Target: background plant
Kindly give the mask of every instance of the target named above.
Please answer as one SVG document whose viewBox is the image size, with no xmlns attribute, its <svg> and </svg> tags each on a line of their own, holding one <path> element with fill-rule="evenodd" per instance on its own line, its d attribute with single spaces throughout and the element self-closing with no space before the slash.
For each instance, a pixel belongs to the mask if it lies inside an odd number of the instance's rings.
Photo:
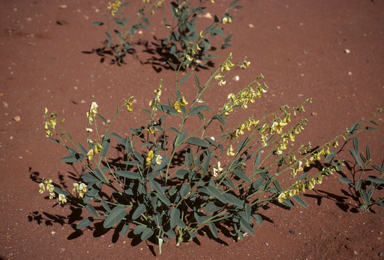
<svg viewBox="0 0 384 260">
<path fill-rule="evenodd" d="M 205 37 L 199 37 L 199 29 L 197 29 L 197 22 L 199 18 L 202 15 L 206 14 L 206 3 L 210 2 L 214 3 L 214 1 L 204 0 L 195 1 L 191 0 L 179 0 L 171 2 L 172 20 L 168 21 L 164 14 L 165 8 L 163 4 L 163 18 L 166 27 L 169 31 L 169 35 L 162 40 L 163 46 L 168 46 L 170 55 L 171 53 L 181 64 L 183 57 L 190 57 L 186 62 L 187 66 L 197 67 L 206 65 L 212 58 L 216 58 L 219 56 L 212 54 L 219 48 L 224 49 L 232 46 L 230 45 L 232 34 L 228 36 L 224 33 L 223 29 L 220 24 L 224 25 L 228 23 L 231 23 L 234 18 L 232 10 L 244 8 L 243 6 L 237 5 L 238 0 L 231 2 L 225 12 L 219 17 L 214 14 L 213 22 L 200 33 L 206 35 Z M 211 38 L 213 39 L 218 35 L 226 37 L 221 45 L 218 47 L 213 46 Z M 188 46 L 189 42 L 195 42 L 199 48 L 196 50 L 188 52 Z"/>
<path fill-rule="evenodd" d="M 153 13 L 155 8 L 159 8 L 163 1 L 157 1 L 157 4 L 152 4 L 148 1 L 143 1 L 143 7 L 140 3 L 134 5 L 128 17 L 126 16 L 127 10 L 126 11 L 127 6 L 131 5 L 131 2 L 122 2 L 117 0 L 113 3 L 109 3 L 107 8 L 110 10 L 109 14 L 103 15 L 102 17 L 107 19 L 105 27 L 106 28 L 107 44 L 107 48 L 111 48 L 112 53 L 116 57 L 116 61 L 118 65 L 124 62 L 126 55 L 136 46 L 132 43 L 135 31 L 141 28 L 148 29 L 151 23 L 148 18 L 148 14 Z M 91 23 L 91 25 L 98 26 L 105 25 L 100 21 Z M 116 25 L 116 29 L 112 29 L 112 24 Z M 115 34 L 118 40 L 115 42 Z"/>
<path fill-rule="evenodd" d="M 135 46 L 132 42 L 135 30 L 142 28 L 147 29 L 151 24 L 147 14 L 155 14 L 155 9 L 161 9 L 165 26 L 169 31 L 169 35 L 162 40 L 162 48 L 176 59 L 177 63 L 181 64 L 186 56 L 187 58 L 185 62 L 187 67 L 205 66 L 212 58 L 216 58 L 219 56 L 211 54 L 218 49 L 218 47 L 213 46 L 211 38 L 215 38 L 218 35 L 226 37 L 220 46 L 221 50 L 230 47 L 232 35 L 227 36 L 219 25 L 224 24 L 231 23 L 234 17 L 230 10 L 243 8 L 244 7 L 236 4 L 239 0 L 235 0 L 229 5 L 224 14 L 219 17 L 214 15 L 212 24 L 199 34 L 199 30 L 197 30 L 197 21 L 200 16 L 206 14 L 206 3 L 213 4 L 215 1 L 201 0 L 197 1 L 189 0 L 179 0 L 170 2 L 170 7 L 172 18 L 168 24 L 166 5 L 162 0 L 152 2 L 148 0 L 143 0 L 144 6 L 136 4 L 129 16 L 126 16 L 127 10 L 127 6 L 132 6 L 130 2 L 121 2 L 118 0 L 114 3 L 109 3 L 108 7 L 110 14 L 101 16 L 107 19 L 106 27 L 107 44 L 107 48 L 111 48 L 112 53 L 116 57 L 116 61 L 119 65 L 124 62 L 126 55 L 132 51 Z M 197 49 L 189 51 L 188 45 L 191 41 L 196 43 Z M 95 26 L 101 26 L 105 24 L 100 20 L 91 24 Z M 112 29 L 114 23 L 116 29 Z M 200 37 L 203 33 L 206 37 Z M 118 41 L 113 40 L 117 37 Z"/>
<path fill-rule="evenodd" d="M 103 227 L 109 229 L 117 225 L 123 238 L 129 232 L 143 240 L 157 238 L 160 254 L 162 243 L 172 238 L 176 238 L 176 244 L 192 240 L 206 226 L 213 237 L 218 238 L 218 228 L 229 228 L 229 233 L 235 240 L 242 239 L 247 232 L 255 236 L 253 219 L 261 227 L 263 219 L 258 210 L 269 203 L 281 204 L 289 208 L 296 203 L 304 207 L 308 207 L 299 195 L 323 183 L 323 178 L 340 169 L 341 161 L 334 160 L 332 165 L 311 174 L 307 171 L 322 160 L 328 161 L 334 158 L 336 153 L 329 148 L 338 145 L 338 140 L 358 131 L 350 130 L 342 133 L 320 147 L 312 148 L 310 143 L 297 146 L 294 141 L 307 124 L 307 119 L 295 117 L 304 112 L 309 99 L 294 108 L 284 105 L 274 112 L 266 113 L 260 118 L 249 118 L 229 127 L 229 119 L 235 110 L 246 109 L 267 91 L 268 85 L 260 82 L 262 75 L 236 93 L 229 93 L 227 100 L 217 113 L 203 103 L 204 95 L 213 88 L 222 87 L 228 74 L 236 67 L 245 69 L 251 64 L 244 59 L 233 65 L 231 54 L 203 85 L 194 72 L 194 80 L 197 86 L 195 98 L 185 96 L 179 91 L 192 74 L 192 72 L 178 80 L 179 71 L 187 65 L 185 56 L 179 67 L 173 66 L 175 70 L 175 95 L 173 101 L 161 103 L 162 83 L 155 89 L 153 99 L 149 104 L 150 110 L 142 109 L 149 115 L 148 125 L 130 129 L 132 135 L 125 138 L 116 133 L 108 133 L 111 125 L 122 110 L 134 112 L 130 96 L 121 107 L 117 107 L 115 115 L 110 125 L 99 113 L 98 105 L 92 100 L 86 119 L 88 136 L 85 145 L 74 141 L 71 135 L 62 128 L 63 120 L 59 121 L 57 113 L 45 111 L 45 124 L 46 136 L 67 148 L 69 155 L 62 158 L 62 162 L 71 163 L 80 162 L 86 170 L 70 192 L 52 184 L 52 180 L 45 180 L 39 185 L 40 193 L 49 192 L 51 200 L 56 196 L 61 204 L 70 203 L 74 206 L 85 208 L 91 216 L 84 218 L 77 226 L 78 230 L 99 221 L 103 223 Z M 119 158 L 108 158 L 107 154 L 110 148 L 111 136 L 115 138 L 124 152 Z M 184 126 L 193 117 L 197 117 L 201 124 L 188 133 Z M 219 129 L 220 134 L 210 137 L 207 133 L 210 128 Z M 105 125 L 104 135 L 100 135 L 98 125 L 100 119 Z M 221 163 L 226 157 L 230 163 Z M 72 145 L 67 146 L 64 139 Z"/>
<path fill-rule="evenodd" d="M 366 145 L 365 152 L 365 156 L 359 150 L 359 140 L 353 137 L 356 132 L 367 130 L 373 130 L 378 129 L 373 127 L 364 125 L 361 121 L 358 121 L 348 129 L 348 134 L 349 138 L 345 140 L 344 144 L 340 150 L 341 151 L 349 143 L 353 142 L 353 149 L 349 150 L 354 160 L 352 179 L 344 177 L 338 177 L 341 182 L 350 186 L 349 190 L 351 195 L 355 194 L 359 201 L 361 210 L 365 212 L 369 212 L 371 207 L 375 204 L 380 205 L 384 210 L 384 197 L 379 197 L 376 201 L 373 197 L 375 191 L 384 189 L 384 159 L 381 166 L 375 165 L 376 164 L 371 165 L 372 162 L 370 149 L 368 142 Z M 369 122 L 379 127 L 379 124 L 373 120 L 369 120 Z M 372 175 L 375 170 L 379 172 L 378 176 Z M 358 170 L 354 169 L 358 166 Z M 365 177 L 368 173 L 370 175 Z M 342 165 L 340 165 L 340 171 Z"/>
</svg>

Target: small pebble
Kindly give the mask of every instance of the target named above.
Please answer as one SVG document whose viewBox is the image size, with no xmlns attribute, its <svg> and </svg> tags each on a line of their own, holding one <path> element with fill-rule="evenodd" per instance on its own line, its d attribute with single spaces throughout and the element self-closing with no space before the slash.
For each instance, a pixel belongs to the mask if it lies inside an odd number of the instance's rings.
<svg viewBox="0 0 384 260">
<path fill-rule="evenodd" d="M 239 81 L 240 77 L 239 79 L 239 76 L 235 76 L 234 79 L 235 81 Z"/>
<path fill-rule="evenodd" d="M 63 4 L 65 5 L 59 5 L 59 9 L 66 9 L 67 7 L 67 5 Z"/>
<path fill-rule="evenodd" d="M 295 231 L 293 230 L 288 231 L 292 234 L 295 234 Z"/>
<path fill-rule="evenodd" d="M 17 122 L 19 122 L 21 120 L 20 116 L 16 116 L 12 118 L 14 119 L 13 120 Z"/>
<path fill-rule="evenodd" d="M 349 49 L 345 49 L 345 53 L 349 54 L 350 52 L 350 50 Z"/>
<path fill-rule="evenodd" d="M 352 74 L 352 72 L 348 72 L 348 75 L 351 76 Z"/>
<path fill-rule="evenodd" d="M 280 30 L 282 28 L 280 26 L 276 26 L 278 27 L 276 28 Z"/>
<path fill-rule="evenodd" d="M 254 28 L 254 25 L 253 24 L 249 24 L 250 29 L 251 28 Z"/>
<path fill-rule="evenodd" d="M 383 253 L 381 252 L 377 255 L 380 257 L 384 256 L 383 255 Z"/>
<path fill-rule="evenodd" d="M 317 116 L 317 113 L 315 112 L 310 113 L 314 116 Z"/>
</svg>

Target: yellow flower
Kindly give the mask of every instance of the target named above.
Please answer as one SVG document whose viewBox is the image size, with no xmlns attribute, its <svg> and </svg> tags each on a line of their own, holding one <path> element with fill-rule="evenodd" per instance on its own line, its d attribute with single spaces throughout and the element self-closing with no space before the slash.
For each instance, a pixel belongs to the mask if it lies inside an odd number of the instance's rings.
<svg viewBox="0 0 384 260">
<path fill-rule="evenodd" d="M 338 147 L 338 141 L 334 141 L 336 142 L 333 144 L 333 147 L 336 147 L 334 148 Z"/>
<path fill-rule="evenodd" d="M 226 24 L 228 22 L 228 18 L 227 17 L 223 17 L 222 22 L 224 24 Z"/>
<path fill-rule="evenodd" d="M 245 69 L 248 67 L 249 67 L 250 63 L 251 62 L 244 61 L 244 62 L 241 66 L 240 64 L 240 68 Z"/>
<path fill-rule="evenodd" d="M 185 56 L 187 60 L 192 61 L 193 59 L 194 58 L 190 57 L 187 53 Z"/>
<path fill-rule="evenodd" d="M 132 102 L 130 102 L 130 99 L 126 99 L 125 102 L 126 107 L 128 112 L 132 112 L 133 111 L 132 106 Z"/>
<path fill-rule="evenodd" d="M 93 129 L 89 128 L 86 128 L 86 131 L 89 132 L 93 132 Z"/>
<path fill-rule="evenodd" d="M 289 137 L 290 141 L 294 142 L 295 140 L 295 135 L 292 133 L 290 133 Z"/>
<path fill-rule="evenodd" d="M 221 86 L 225 85 L 226 83 L 226 81 L 222 80 L 221 79 L 218 85 Z"/>
<path fill-rule="evenodd" d="M 91 125 L 93 121 L 93 118 L 91 117 L 89 112 L 86 112 L 86 115 L 88 119 L 88 123 Z"/>
<path fill-rule="evenodd" d="M 271 127 L 270 132 L 270 134 L 273 134 L 274 132 L 278 132 L 279 128 L 279 124 L 276 122 L 274 122 Z"/>
<path fill-rule="evenodd" d="M 162 161 L 162 156 L 158 155 L 156 157 L 156 163 L 157 165 L 161 165 Z"/>
<path fill-rule="evenodd" d="M 95 155 L 100 153 L 103 148 L 101 144 L 97 143 L 94 148 L 94 153 Z"/>
<path fill-rule="evenodd" d="M 73 183 L 74 188 L 72 192 L 74 193 L 78 193 L 81 198 L 84 198 L 85 193 L 87 192 L 88 188 L 86 185 L 86 184 L 80 182 L 78 183 Z"/>
<path fill-rule="evenodd" d="M 314 182 L 308 182 L 307 184 L 307 188 L 310 190 L 312 190 L 315 186 Z"/>
<path fill-rule="evenodd" d="M 56 119 L 51 119 L 50 121 L 49 119 L 49 123 L 52 128 L 55 129 L 56 123 Z"/>
<path fill-rule="evenodd" d="M 217 168 L 214 167 L 213 170 L 213 175 L 215 178 L 219 176 L 219 172 L 220 174 L 223 170 L 223 168 L 221 168 L 221 164 L 219 161 L 218 164 Z"/>
<path fill-rule="evenodd" d="M 317 184 L 322 184 L 322 176 L 319 176 L 317 180 Z"/>
<path fill-rule="evenodd" d="M 184 97 L 182 97 L 181 104 L 181 106 L 185 106 L 188 105 L 188 102 L 186 101 Z"/>
<path fill-rule="evenodd" d="M 150 126 L 147 131 L 148 131 L 149 134 L 152 134 L 156 132 L 156 128 L 155 128 L 152 126 Z"/>
<path fill-rule="evenodd" d="M 95 116 L 97 114 L 97 110 L 98 106 L 96 102 L 92 102 L 90 110 L 90 114 L 93 116 Z"/>
<path fill-rule="evenodd" d="M 305 166 L 308 167 L 310 167 L 310 161 L 306 160 Z"/>
<path fill-rule="evenodd" d="M 228 150 L 227 151 L 227 155 L 230 156 L 234 156 L 235 154 L 233 151 L 232 145 L 230 145 Z"/>
<path fill-rule="evenodd" d="M 59 194 L 58 200 L 59 204 L 63 204 L 67 203 L 67 200 L 65 195 L 61 194 Z"/>
<path fill-rule="evenodd" d="M 180 108 L 181 108 L 181 105 L 179 101 L 176 101 L 175 105 L 174 103 L 174 107 L 177 113 L 181 113 L 182 112 Z"/>
<path fill-rule="evenodd" d="M 90 149 L 87 154 L 88 159 L 89 161 L 93 160 L 94 152 L 94 150 L 92 149 Z"/>
<path fill-rule="evenodd" d="M 149 150 L 146 160 L 146 165 L 150 165 L 153 158 L 154 158 L 154 154 L 152 150 L 150 152 Z"/>
<path fill-rule="evenodd" d="M 44 193 L 45 189 L 45 187 L 44 183 L 40 183 L 39 186 L 39 192 L 40 194 Z"/>
</svg>

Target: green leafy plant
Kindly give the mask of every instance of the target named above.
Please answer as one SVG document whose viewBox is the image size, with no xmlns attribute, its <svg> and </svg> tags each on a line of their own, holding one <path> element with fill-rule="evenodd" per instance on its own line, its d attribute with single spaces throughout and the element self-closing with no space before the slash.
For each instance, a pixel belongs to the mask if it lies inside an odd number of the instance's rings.
<svg viewBox="0 0 384 260">
<path fill-rule="evenodd" d="M 368 130 L 374 130 L 378 128 L 367 126 L 362 121 L 358 121 L 348 129 L 348 136 L 350 136 L 345 142 L 342 148 L 352 141 L 353 143 L 353 149 L 349 150 L 355 162 L 355 166 L 352 168 L 358 167 L 358 171 L 354 171 L 352 180 L 345 177 L 338 177 L 341 182 L 350 186 L 351 194 L 355 193 L 360 200 L 360 209 L 365 212 L 369 212 L 371 207 L 375 204 L 380 205 L 384 210 L 384 198 L 381 198 L 374 200 L 373 197 L 375 191 L 384 189 L 384 159 L 381 167 L 374 164 L 370 165 L 372 162 L 370 149 L 368 142 L 366 145 L 365 157 L 359 150 L 359 140 L 353 136 L 361 131 Z M 379 176 L 372 175 L 375 169 L 380 173 Z M 372 120 L 367 120 L 373 124 L 379 126 L 379 124 Z M 368 177 L 363 178 L 365 173 L 371 173 Z M 341 171 L 341 164 L 340 166 L 339 165 Z M 379 112 L 381 112 L 380 108 Z"/>
<path fill-rule="evenodd" d="M 147 1 L 149 5 L 147 7 L 144 0 L 144 6 L 141 7 L 141 4 L 136 4 L 129 16 L 125 17 L 127 12 L 125 9 L 132 3 L 128 2 L 123 2 L 116 0 L 115 3 L 109 3 L 108 8 L 111 12 L 107 15 L 103 15 L 102 17 L 107 19 L 106 26 L 107 46 L 116 58 L 116 63 L 119 65 L 124 62 L 126 56 L 135 46 L 132 42 L 135 30 L 137 30 L 141 28 L 148 29 L 151 23 L 148 18 L 148 14 L 154 12 L 154 8 L 160 8 L 162 1 L 160 1 L 156 4 L 151 4 Z M 90 24 L 94 26 L 102 26 L 105 24 L 101 21 L 97 21 Z M 139 15 L 135 15 L 138 11 Z"/>
<path fill-rule="evenodd" d="M 157 238 L 160 254 L 162 244 L 172 238 L 176 238 L 176 244 L 194 239 L 203 229 L 217 239 L 221 228 L 227 228 L 235 240 L 242 239 L 247 233 L 255 235 L 254 224 L 262 226 L 263 218 L 257 211 L 270 202 L 289 208 L 296 203 L 306 208 L 307 204 L 299 195 L 323 182 L 323 177 L 339 170 L 340 161 L 315 173 L 307 171 L 320 161 L 332 159 L 335 152 L 329 150 L 332 145 L 352 131 L 342 133 L 320 147 L 312 148 L 311 143 L 295 146 L 295 140 L 307 123 L 307 119 L 298 117 L 305 111 L 304 106 L 310 103 L 310 98 L 294 108 L 284 105 L 274 112 L 266 113 L 258 119 L 250 117 L 243 121 L 230 124 L 231 114 L 236 110 L 244 110 L 261 98 L 269 86 L 260 82 L 262 75 L 236 93 L 229 93 L 227 100 L 217 113 L 205 105 L 203 99 L 206 93 L 225 84 L 224 78 L 236 67 L 246 68 L 251 64 L 244 59 L 235 65 L 231 61 L 231 54 L 203 85 L 195 72 L 192 77 L 197 87 L 195 97 L 184 96 L 180 91 L 191 77 L 192 72 L 178 80 L 179 71 L 186 65 L 185 58 L 175 70 L 175 98 L 164 103 L 160 102 L 162 82 L 154 92 L 154 97 L 149 104 L 150 110 L 142 109 L 148 116 L 148 125 L 130 129 L 132 136 L 121 137 L 118 133 L 108 133 L 111 125 L 122 110 L 133 112 L 132 96 L 122 106 L 117 108 L 113 120 L 109 123 L 99 112 L 98 105 L 92 99 L 87 116 L 88 138 L 85 143 L 75 142 L 72 136 L 62 128 L 63 120 L 59 121 L 57 113 L 45 111 L 45 126 L 46 136 L 53 141 L 64 146 L 70 154 L 60 160 L 67 163 L 81 163 L 85 170 L 73 187 L 72 194 L 48 179 L 39 184 L 40 194 L 48 190 L 50 199 L 57 197 L 60 204 L 70 203 L 74 207 L 85 208 L 89 214 L 76 226 L 79 230 L 101 221 L 106 229 L 116 228 L 123 238 L 129 232 L 143 240 Z M 115 138 L 122 153 L 118 158 L 110 158 L 111 137 Z M 104 123 L 105 130 L 101 136 L 99 119 Z M 187 133 L 186 124 L 193 121 L 193 127 Z M 196 120 L 200 122 L 200 126 L 195 128 Z M 214 132 L 213 137 L 207 132 Z"/>
<path fill-rule="evenodd" d="M 170 55 L 171 54 L 181 63 L 185 57 L 187 57 L 186 66 L 194 68 L 198 66 L 205 66 L 212 58 L 216 58 L 219 56 L 211 54 L 219 48 L 212 45 L 212 40 L 218 35 L 226 37 L 220 47 L 222 50 L 231 46 L 230 41 L 231 43 L 232 34 L 228 36 L 224 33 L 223 29 L 220 24 L 224 25 L 227 23 L 231 23 L 234 17 L 230 10 L 245 8 L 242 6 L 236 5 L 238 0 L 232 2 L 221 17 L 215 15 L 211 24 L 205 30 L 200 32 L 197 28 L 197 20 L 204 14 L 210 14 L 205 12 L 207 8 L 205 4 L 210 1 L 206 0 L 195 1 L 191 0 L 179 0 L 171 2 L 172 19 L 169 22 L 164 15 L 164 4 L 163 7 L 163 19 L 166 27 L 169 31 L 169 35 L 163 39 L 162 43 L 164 46 L 168 46 Z M 188 45 L 190 42 L 194 42 L 198 45 L 196 50 L 188 51 Z M 207 36 L 202 36 L 203 34 Z"/>
<path fill-rule="evenodd" d="M 231 23 L 234 18 L 230 11 L 234 9 L 240 9 L 244 7 L 235 4 L 240 0 L 235 0 L 230 4 L 225 12 L 220 18 L 215 15 L 212 24 L 204 30 L 205 37 L 202 30 L 199 36 L 196 22 L 200 15 L 205 14 L 207 0 L 191 1 L 193 0 L 178 0 L 170 3 L 170 8 L 173 17 L 169 25 L 166 15 L 166 5 L 163 0 L 155 1 L 155 4 L 148 0 L 143 0 L 144 6 L 138 3 L 127 18 L 125 9 L 132 3 L 116 1 L 114 4 L 109 3 L 108 7 L 110 14 L 101 16 L 107 19 L 106 26 L 107 46 L 107 50 L 103 49 L 103 53 L 111 51 L 116 58 L 116 63 L 119 65 L 123 63 L 128 53 L 132 52 L 135 46 L 132 42 L 135 30 L 142 28 L 147 29 L 151 24 L 147 14 L 154 14 L 156 9 L 161 9 L 166 28 L 169 30 L 169 35 L 162 40 L 163 49 L 174 57 L 179 64 L 185 62 L 186 66 L 195 68 L 198 66 L 205 66 L 212 58 L 216 58 L 219 56 L 211 54 L 219 48 L 213 46 L 210 38 L 214 38 L 218 35 L 226 37 L 220 46 L 221 50 L 232 46 L 231 43 L 232 34 L 228 36 L 223 32 L 223 28 L 218 25 L 222 24 Z M 191 41 L 196 43 L 196 49 L 190 49 L 188 45 Z M 91 24 L 95 26 L 103 26 L 104 22 L 98 21 Z M 139 15 L 136 17 L 137 8 Z"/>
</svg>

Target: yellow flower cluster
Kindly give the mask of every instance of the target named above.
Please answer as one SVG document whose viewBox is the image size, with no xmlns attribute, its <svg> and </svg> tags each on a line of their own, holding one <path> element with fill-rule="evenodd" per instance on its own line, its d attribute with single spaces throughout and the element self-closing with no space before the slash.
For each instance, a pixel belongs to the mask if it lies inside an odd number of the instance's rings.
<svg viewBox="0 0 384 260">
<path fill-rule="evenodd" d="M 161 90 L 162 84 L 160 83 L 158 88 L 155 90 L 154 91 L 155 97 L 153 101 L 152 99 L 149 103 L 149 107 L 150 105 L 153 111 L 157 111 L 157 106 L 160 102 Z"/>
<path fill-rule="evenodd" d="M 103 148 L 101 144 L 97 143 L 96 144 L 94 147 L 95 148 L 90 149 L 87 154 L 88 159 L 89 161 L 93 160 L 93 156 L 100 153 Z"/>
<path fill-rule="evenodd" d="M 231 69 L 232 66 L 233 68 L 234 64 L 230 61 L 229 60 L 224 64 L 223 64 L 221 68 L 221 72 L 230 71 Z"/>
<path fill-rule="evenodd" d="M 55 197 L 54 188 L 54 186 L 50 183 L 52 183 L 52 179 L 43 179 L 43 183 L 40 183 L 39 186 L 39 193 L 41 194 L 45 192 L 45 190 L 48 190 L 49 194 L 49 198 L 52 199 Z"/>
<path fill-rule="evenodd" d="M 115 3 L 111 4 L 110 1 L 107 8 L 112 11 L 111 12 L 111 13 L 114 17 L 118 11 L 120 7 L 121 3 L 119 0 L 116 0 Z"/>
<path fill-rule="evenodd" d="M 146 159 L 146 164 L 147 166 L 150 165 L 154 157 L 154 153 L 151 149 L 151 151 L 149 151 Z M 161 165 L 162 161 L 162 156 L 160 155 L 156 155 L 156 165 Z"/>
<path fill-rule="evenodd" d="M 298 195 L 302 192 L 303 193 L 305 193 L 306 189 L 312 190 L 315 186 L 317 184 L 322 184 L 322 176 L 318 176 L 318 177 L 315 181 L 315 178 L 312 178 L 310 181 L 304 182 L 300 180 L 297 181 L 294 185 L 292 189 L 282 192 L 278 197 L 278 199 L 279 203 L 283 203 L 283 199 L 288 199 L 293 196 Z"/>
<path fill-rule="evenodd" d="M 72 192 L 74 193 L 78 193 L 81 198 L 84 198 L 84 196 L 88 189 L 87 185 L 83 183 L 79 182 L 77 183 L 73 183 L 73 185 L 74 187 Z"/>
<path fill-rule="evenodd" d="M 132 112 L 133 111 L 131 99 L 135 96 L 133 96 L 131 97 L 127 99 L 126 99 L 124 104 L 126 107 L 128 112 Z"/>
<path fill-rule="evenodd" d="M 223 170 L 222 166 L 221 168 L 221 164 L 219 161 L 217 167 L 213 167 L 213 172 L 212 174 L 216 179 L 219 175 Z"/>
<path fill-rule="evenodd" d="M 150 126 L 147 130 L 149 134 L 154 134 L 156 132 L 156 128 L 152 126 Z"/>
<path fill-rule="evenodd" d="M 268 91 L 264 90 L 260 85 L 256 90 L 251 87 L 248 88 L 243 91 L 238 95 L 236 96 L 232 93 L 231 92 L 228 96 L 229 101 L 230 100 L 229 104 L 226 105 L 224 115 L 228 116 L 232 111 L 233 113 L 233 106 L 239 105 L 243 108 L 248 108 L 248 103 L 255 103 L 254 97 L 255 98 L 260 98 L 262 94 L 267 92 Z"/>
<path fill-rule="evenodd" d="M 230 145 L 228 150 L 227 151 L 227 155 L 229 156 L 233 156 L 236 154 L 232 151 L 234 151 L 232 145 Z"/>
<path fill-rule="evenodd" d="M 232 21 L 231 17 L 227 16 L 225 16 L 224 18 L 223 16 L 222 23 L 224 24 L 228 23 L 232 23 Z"/>
<path fill-rule="evenodd" d="M 245 69 L 249 67 L 250 66 L 250 62 L 248 62 L 244 60 L 243 64 L 239 66 L 241 67 L 239 68 Z"/>
<path fill-rule="evenodd" d="M 257 126 L 259 122 L 259 120 L 257 120 L 257 121 L 251 118 L 249 118 L 246 122 L 242 124 L 237 128 L 235 132 L 231 134 L 231 138 L 234 139 L 238 138 L 239 136 L 244 134 L 244 132 L 243 130 L 245 129 L 249 131 L 251 131 L 251 126 Z"/>
<path fill-rule="evenodd" d="M 52 111 L 51 116 L 54 119 L 46 120 L 46 122 L 44 124 L 44 128 L 46 133 L 46 137 L 48 137 L 52 136 L 52 132 L 51 132 L 50 128 L 55 129 L 56 123 L 57 125 L 56 119 L 57 115 L 54 111 L 53 113 Z M 45 108 L 45 112 L 44 115 L 46 116 L 48 112 L 48 110 L 49 109 Z M 63 121 L 61 122 L 64 122 L 64 118 Z"/>
<path fill-rule="evenodd" d="M 186 101 L 184 97 L 182 97 L 180 101 L 176 101 L 174 105 L 173 106 L 175 109 L 177 113 L 181 113 L 182 111 L 181 112 L 181 107 L 186 107 L 184 106 L 188 105 L 188 102 Z"/>
</svg>

